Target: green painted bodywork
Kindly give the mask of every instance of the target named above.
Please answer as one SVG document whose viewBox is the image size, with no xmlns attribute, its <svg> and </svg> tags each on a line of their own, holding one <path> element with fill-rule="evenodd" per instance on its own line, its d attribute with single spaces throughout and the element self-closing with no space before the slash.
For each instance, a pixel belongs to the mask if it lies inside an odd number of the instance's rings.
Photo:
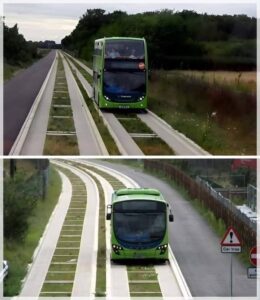
<svg viewBox="0 0 260 300">
<path fill-rule="evenodd" d="M 103 38 L 94 41 L 95 46 L 97 43 L 102 44 L 101 48 L 101 52 L 97 55 L 94 50 L 93 61 L 93 95 L 94 101 L 98 104 L 99 108 L 106 108 L 111 109 L 115 108 L 126 109 L 147 109 L 147 96 L 148 88 L 147 90 L 148 82 L 148 63 L 147 48 L 145 38 L 116 37 L 110 37 L 108 38 Z M 123 103 L 108 101 L 104 98 L 103 93 L 103 78 L 105 47 L 106 41 L 110 40 L 139 40 L 144 41 L 145 58 L 146 80 L 146 94 L 143 100 L 136 102 Z M 96 78 L 99 73 L 100 78 Z"/>
<path fill-rule="evenodd" d="M 121 189 L 113 193 L 112 197 L 111 206 L 112 204 L 111 213 L 111 260 L 136 259 L 145 259 L 168 260 L 168 221 L 169 211 L 167 203 L 160 192 L 155 189 L 146 189 L 134 188 L 132 189 Z M 145 200 L 161 202 L 165 203 L 167 208 L 166 211 L 166 228 L 163 240 L 155 248 L 145 249 L 131 249 L 123 248 L 123 250 L 119 250 L 120 254 L 116 254 L 113 250 L 113 245 L 121 246 L 114 233 L 113 226 L 113 204 L 120 202 L 126 201 L 130 201 L 133 200 Z M 161 245 L 167 245 L 167 250 L 162 254 L 159 253 L 162 252 L 156 248 Z"/>
</svg>

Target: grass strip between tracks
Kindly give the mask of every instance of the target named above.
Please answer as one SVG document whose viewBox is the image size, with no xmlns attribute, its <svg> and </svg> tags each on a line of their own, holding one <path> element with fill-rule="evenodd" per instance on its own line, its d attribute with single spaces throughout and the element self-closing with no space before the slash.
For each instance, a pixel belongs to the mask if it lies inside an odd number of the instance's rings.
<svg viewBox="0 0 260 300">
<path fill-rule="evenodd" d="M 158 280 L 157 279 L 157 274 L 153 265 L 134 265 L 130 264 L 132 265 L 127 265 L 127 269 L 129 284 L 130 296 L 135 297 L 158 297 L 162 296 Z M 113 176 L 108 174 L 108 173 L 94 167 L 81 164 L 76 164 L 82 166 L 85 170 L 86 168 L 98 174 L 108 181 L 115 190 L 122 188 L 127 188 L 121 181 L 117 179 Z M 139 271 L 143 271 L 143 276 L 140 275 Z M 158 281 L 150 283 L 149 280 Z M 103 294 L 98 294 L 95 296 L 100 296 Z M 103 217 L 105 215 L 102 213 Z M 137 282 L 140 281 L 140 283 Z M 97 293 L 97 288 L 96 291 Z"/>
<path fill-rule="evenodd" d="M 84 219 L 87 203 L 87 193 L 85 185 L 81 179 L 70 171 L 61 167 L 56 168 L 60 170 L 68 177 L 72 184 L 72 198 L 64 221 L 54 254 L 41 290 L 40 296 L 46 296 L 50 297 L 55 296 L 71 296 L 73 286 L 73 282 L 76 270 L 78 258 Z M 78 195 L 79 189 L 81 194 L 80 197 L 73 197 L 73 196 Z M 81 210 L 73 210 L 78 207 Z M 77 249 L 70 249 L 72 248 L 79 248 Z"/>
<path fill-rule="evenodd" d="M 48 126 L 47 130 L 50 131 L 75 132 L 75 129 L 72 111 L 70 104 L 70 100 L 63 62 L 59 54 L 58 56 L 58 64 L 54 90 L 53 95 L 52 104 L 49 117 Z M 51 155 L 74 155 L 79 154 L 79 152 L 76 133 L 75 135 L 47 135 L 46 138 L 44 148 L 44 154 Z M 66 117 L 64 118 L 54 118 L 58 116 L 59 117 Z M 65 107 L 63 105 L 69 105 Z"/>
<path fill-rule="evenodd" d="M 37 205 L 35 207 L 32 215 L 29 220 L 29 227 L 23 241 L 9 240 L 4 240 L 4 257 L 9 263 L 9 271 L 8 275 L 4 281 L 4 296 L 15 296 L 20 292 L 21 286 L 21 281 L 26 274 L 28 264 L 31 263 L 33 254 L 42 235 L 53 210 L 58 201 L 61 190 L 61 180 L 56 170 L 51 166 L 49 180 L 49 186 L 46 199 L 37 201 Z"/>
<path fill-rule="evenodd" d="M 104 123 L 102 118 L 95 107 L 93 100 L 89 98 L 86 92 L 81 83 L 77 77 L 74 70 L 72 70 L 70 64 L 69 65 L 69 66 L 76 81 L 83 97 L 87 105 L 89 110 L 101 136 L 110 155 L 120 155 L 120 153 L 114 140 L 110 134 L 109 130 L 108 129 Z"/>
</svg>

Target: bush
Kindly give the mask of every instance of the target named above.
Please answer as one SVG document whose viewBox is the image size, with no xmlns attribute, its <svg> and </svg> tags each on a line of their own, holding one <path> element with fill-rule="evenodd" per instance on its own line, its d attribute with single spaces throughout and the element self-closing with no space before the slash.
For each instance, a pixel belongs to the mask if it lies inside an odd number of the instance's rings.
<svg viewBox="0 0 260 300">
<path fill-rule="evenodd" d="M 21 173 L 16 175 L 13 179 L 9 178 L 4 181 L 4 237 L 8 239 L 23 239 L 25 233 L 28 227 L 28 219 L 31 214 L 36 202 L 39 198 L 39 186 L 38 175 L 36 178 L 35 176 L 25 181 L 25 174 Z"/>
</svg>

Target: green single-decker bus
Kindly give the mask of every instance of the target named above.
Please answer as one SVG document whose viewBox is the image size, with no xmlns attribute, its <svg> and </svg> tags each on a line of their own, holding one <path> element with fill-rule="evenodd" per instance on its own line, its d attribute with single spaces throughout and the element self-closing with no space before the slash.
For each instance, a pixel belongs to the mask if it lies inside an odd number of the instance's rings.
<svg viewBox="0 0 260 300">
<path fill-rule="evenodd" d="M 112 196 L 112 200 L 111 204 L 107 206 L 107 212 L 106 219 L 111 221 L 111 260 L 136 259 L 154 259 L 164 261 L 168 259 L 168 226 L 169 222 L 173 222 L 173 215 L 169 206 L 159 191 L 155 189 L 141 188 L 128 188 L 115 191 Z"/>
</svg>

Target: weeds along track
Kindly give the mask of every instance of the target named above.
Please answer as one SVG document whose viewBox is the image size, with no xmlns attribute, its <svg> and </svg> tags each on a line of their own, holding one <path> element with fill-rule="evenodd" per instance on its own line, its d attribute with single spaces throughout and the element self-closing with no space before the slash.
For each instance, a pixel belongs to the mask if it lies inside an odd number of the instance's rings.
<svg viewBox="0 0 260 300">
<path fill-rule="evenodd" d="M 98 252 L 97 261 L 96 284 L 96 288 L 95 292 L 96 296 L 119 296 L 123 297 L 134 296 L 147 296 L 151 297 L 162 296 L 180 296 L 190 294 L 180 288 L 179 280 L 173 270 L 177 266 L 167 262 L 165 265 L 141 264 L 118 265 L 110 261 L 110 224 L 105 222 L 105 205 L 110 202 L 112 192 L 120 188 L 129 187 L 134 187 L 138 186 L 133 180 L 114 170 L 99 166 L 89 162 L 84 162 L 79 160 L 69 161 L 72 166 L 86 173 L 93 178 L 97 185 L 100 195 L 99 214 L 99 229 Z M 169 281 L 165 282 L 166 276 Z M 115 282 L 114 278 L 118 278 Z"/>
<path fill-rule="evenodd" d="M 175 130 L 168 124 L 154 113 L 148 110 L 144 113 L 127 113 L 123 111 L 115 113 L 103 112 L 99 110 L 95 104 L 96 109 L 104 121 L 109 130 L 111 135 L 114 139 L 121 154 L 128 155 L 140 155 L 144 154 L 149 155 L 211 155 L 192 141 L 182 134 Z M 90 98 L 92 94 L 92 88 L 89 84 L 93 82 L 91 77 L 93 73 L 91 69 L 78 60 L 65 53 L 68 60 L 75 71 L 80 83 L 87 93 Z"/>
</svg>

